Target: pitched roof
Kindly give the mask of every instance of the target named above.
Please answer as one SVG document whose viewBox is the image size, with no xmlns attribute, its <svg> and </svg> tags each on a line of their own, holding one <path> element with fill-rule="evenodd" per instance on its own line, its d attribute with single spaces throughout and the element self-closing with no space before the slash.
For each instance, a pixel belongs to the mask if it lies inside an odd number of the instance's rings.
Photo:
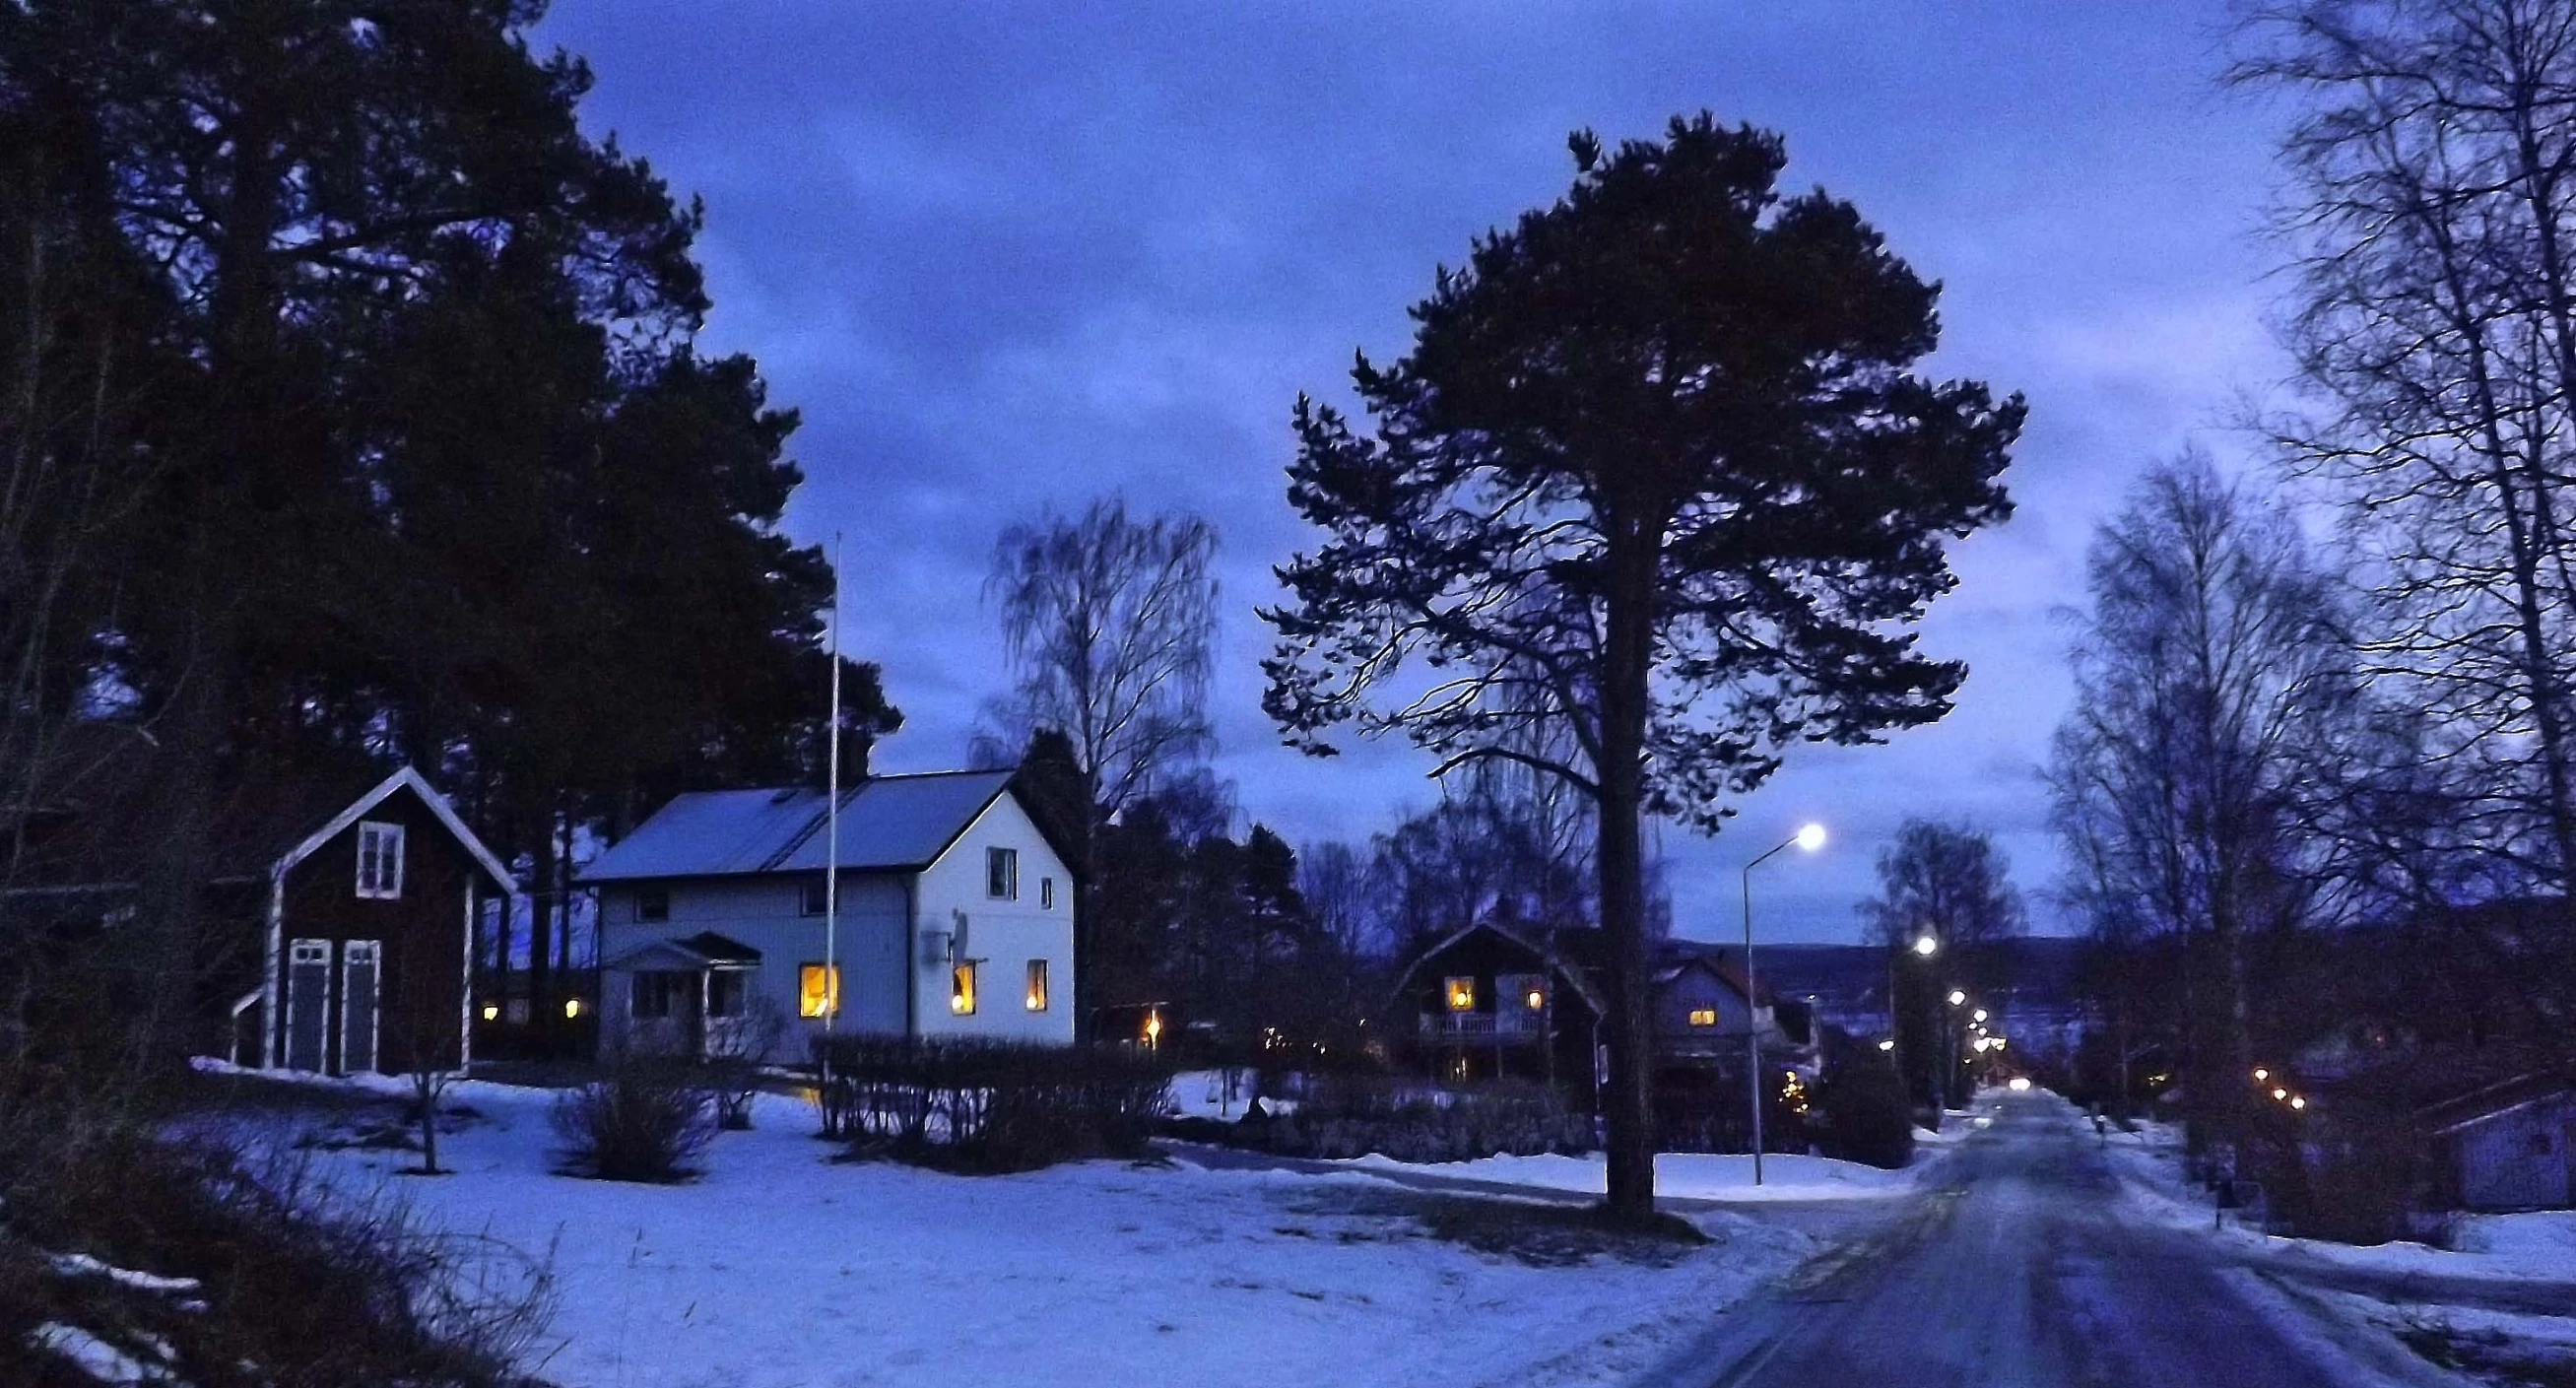
<svg viewBox="0 0 2576 1388">
<path fill-rule="evenodd" d="M 494 884 L 505 891 L 516 891 L 515 879 L 497 856 L 464 824 L 451 805 L 412 766 L 404 765 L 345 807 L 281 856 L 271 871 L 285 873 L 398 791 L 409 788 Z"/>
<path fill-rule="evenodd" d="M 576 874 L 584 884 L 666 878 L 821 872 L 826 867 L 826 793 L 809 787 L 684 792 Z M 839 866 L 852 871 L 917 871 L 928 867 L 1010 786 L 1012 770 L 877 776 L 844 790 L 838 818 Z"/>
<path fill-rule="evenodd" d="M 604 969 L 630 970 L 640 963 L 657 960 L 679 964 L 684 971 L 749 968 L 758 966 L 763 957 L 759 950 L 716 932 L 710 931 L 684 938 L 647 941 L 603 962 Z"/>
</svg>

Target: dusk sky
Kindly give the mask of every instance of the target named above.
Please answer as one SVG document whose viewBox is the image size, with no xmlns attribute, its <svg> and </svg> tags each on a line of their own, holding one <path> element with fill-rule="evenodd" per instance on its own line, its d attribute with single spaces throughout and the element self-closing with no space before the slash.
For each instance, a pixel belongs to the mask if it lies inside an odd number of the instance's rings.
<svg viewBox="0 0 2576 1388">
<path fill-rule="evenodd" d="M 2085 540 L 2144 462 L 2195 442 L 2230 460 L 2244 451 L 2225 421 L 2282 369 L 2265 330 L 2270 253 L 2255 237 L 2279 112 L 2218 90 L 2225 4 L 1377 5 L 921 5 L 563 0 L 538 36 L 588 56 L 600 78 L 585 115 L 707 205 L 708 349 L 755 354 L 778 402 L 804 413 L 793 449 L 809 476 L 789 518 L 802 540 L 843 533 L 849 652 L 880 663 L 908 725 L 879 749 L 883 771 L 960 765 L 978 704 L 1005 684 L 1000 640 L 978 594 L 995 534 L 1010 521 L 1121 490 L 1135 507 L 1197 509 L 1222 527 L 1225 610 L 1213 715 L 1243 810 L 1295 840 L 1366 839 L 1437 796 L 1422 758 L 1397 744 L 1363 745 L 1322 763 L 1282 750 L 1258 703 L 1271 565 L 1315 541 L 1283 497 L 1290 403 L 1301 389 L 1344 401 L 1353 349 L 1391 360 L 1408 345 L 1407 308 L 1480 232 L 1560 195 L 1570 181 L 1569 130 L 1638 137 L 1701 107 L 1785 134 L 1791 190 L 1818 184 L 1854 202 L 1921 274 L 1944 281 L 1944 342 L 1930 369 L 2027 393 L 2032 415 L 2008 480 L 2019 514 L 1956 549 L 1960 588 L 1932 609 L 1925 646 L 1973 669 L 1951 718 L 1877 748 L 1802 748 L 1717 840 L 1664 830 L 1680 932 L 1722 938 L 1737 930 L 1736 867 L 1813 817 L 1833 830 L 1826 852 L 1765 866 L 1756 905 L 1766 939 L 1853 939 L 1876 851 L 1908 813 L 1965 819 L 1995 832 L 2034 895 L 2057 871 L 2037 770 L 2068 695 L 2057 606 L 2080 598 Z"/>
</svg>

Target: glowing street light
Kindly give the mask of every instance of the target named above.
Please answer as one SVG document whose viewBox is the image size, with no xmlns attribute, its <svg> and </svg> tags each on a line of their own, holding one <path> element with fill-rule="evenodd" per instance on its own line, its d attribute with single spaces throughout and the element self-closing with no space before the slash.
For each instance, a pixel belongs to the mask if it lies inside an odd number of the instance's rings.
<svg viewBox="0 0 2576 1388">
<path fill-rule="evenodd" d="M 2252 1072 L 2254 1078 L 2258 1083 L 2268 1081 L 2270 1077 L 2269 1069 L 2262 1067 L 2256 1067 Z"/>
<path fill-rule="evenodd" d="M 1752 1123 L 1753 1182 L 1758 1186 L 1763 1182 L 1762 1092 L 1761 1088 L 1760 1029 L 1752 1023 L 1758 996 L 1755 979 L 1754 941 L 1750 897 L 1750 872 L 1772 856 L 1794 845 L 1805 852 L 1815 852 L 1826 843 L 1826 830 L 1820 823 L 1808 822 L 1791 837 L 1748 862 L 1742 870 L 1744 957 L 1744 984 L 1748 1014 L 1748 1102 Z"/>
<path fill-rule="evenodd" d="M 1880 1040 L 1877 1044 L 1879 1049 L 1883 1052 L 1892 1052 L 1896 1046 L 1893 1037 Z"/>
<path fill-rule="evenodd" d="M 2289 1097 L 2288 1092 L 2285 1088 L 2275 1087 L 2271 1092 L 2271 1096 L 2277 1101 L 2284 1100 Z"/>
<path fill-rule="evenodd" d="M 1947 1001 L 1949 1005 L 1956 1007 L 1964 1004 L 1966 1000 L 1966 995 L 1963 990 L 1953 989 L 1947 996 Z"/>
<path fill-rule="evenodd" d="M 1927 934 L 1914 940 L 1911 947 L 1915 954 L 1922 957 L 1929 957 L 1938 952 L 1940 942 L 1934 937 Z"/>
<path fill-rule="evenodd" d="M 2290 1106 L 2295 1110 L 2303 1110 L 2306 1106 L 2307 1102 L 2304 1097 L 2294 1097 L 2289 1100 Z"/>
<path fill-rule="evenodd" d="M 1988 1012 L 1981 1008 L 1973 1011 L 1971 1015 L 1972 1021 L 1983 1025 L 1988 1019 Z"/>
</svg>

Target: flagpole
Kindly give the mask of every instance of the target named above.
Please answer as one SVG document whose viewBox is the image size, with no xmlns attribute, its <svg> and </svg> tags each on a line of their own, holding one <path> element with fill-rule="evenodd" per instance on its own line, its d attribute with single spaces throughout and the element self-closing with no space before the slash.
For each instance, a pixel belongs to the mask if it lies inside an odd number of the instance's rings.
<svg viewBox="0 0 2576 1388">
<path fill-rule="evenodd" d="M 840 789 L 842 683 L 840 633 L 841 585 L 841 536 L 834 533 L 832 563 L 834 583 L 829 640 L 831 662 L 826 827 L 826 871 L 823 1003 L 823 1078 L 828 1082 L 829 1051 L 836 1020 L 838 996 L 837 960 L 838 812 Z"/>
</svg>

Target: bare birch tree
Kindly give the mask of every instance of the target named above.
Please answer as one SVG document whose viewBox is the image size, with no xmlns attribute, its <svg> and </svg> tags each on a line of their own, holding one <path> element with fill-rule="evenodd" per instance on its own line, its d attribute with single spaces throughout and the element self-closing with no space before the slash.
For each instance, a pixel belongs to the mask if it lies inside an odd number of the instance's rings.
<svg viewBox="0 0 2576 1388">
<path fill-rule="evenodd" d="M 996 545 L 984 599 L 999 612 L 1015 687 L 986 711 L 990 731 L 979 740 L 979 760 L 992 746 L 1024 747 L 1035 730 L 1059 729 L 1069 742 L 1088 810 L 1076 849 L 1084 885 L 1076 886 L 1076 957 L 1087 952 L 1093 930 L 1088 900 L 1099 827 L 1140 798 L 1186 779 L 1211 753 L 1215 739 L 1205 709 L 1217 623 L 1217 582 L 1209 573 L 1219 538 L 1210 521 L 1184 512 L 1132 517 L 1122 499 L 1108 497 L 1074 517 L 1051 513 L 1004 530 Z M 1075 977 L 1077 1019 L 1087 1033 L 1094 1002 L 1082 968 Z"/>
<path fill-rule="evenodd" d="M 2568 447 L 2576 421 L 2576 213 L 2576 4 L 2566 0 L 2287 0 L 2254 13 L 2232 81 L 2288 93 L 2304 103 L 2282 151 L 2294 183 L 2277 225 L 2295 258 L 2300 294 L 2284 334 L 2317 408 L 2274 429 L 2292 465 L 2328 483 L 2343 502 L 2348 534 L 2369 562 L 2377 622 L 2360 648 L 2364 670 L 2425 714 L 2426 754 L 2444 773 L 2455 837 L 2529 885 L 2576 897 L 2576 475 Z"/>
</svg>

